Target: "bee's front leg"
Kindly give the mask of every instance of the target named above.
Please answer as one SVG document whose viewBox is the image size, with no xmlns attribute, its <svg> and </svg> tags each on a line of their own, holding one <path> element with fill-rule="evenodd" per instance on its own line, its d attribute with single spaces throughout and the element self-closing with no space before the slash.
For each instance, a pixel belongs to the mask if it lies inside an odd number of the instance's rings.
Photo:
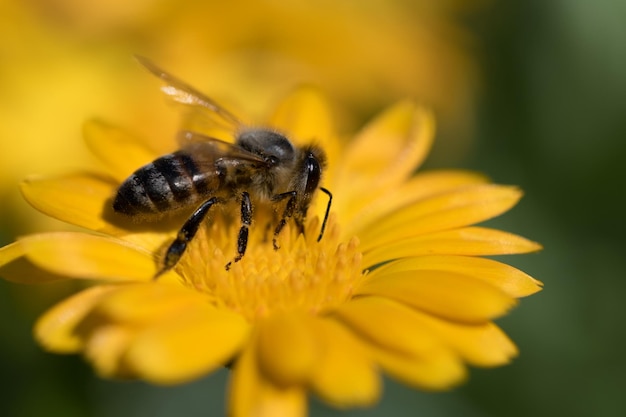
<svg viewBox="0 0 626 417">
<path fill-rule="evenodd" d="M 165 255 L 162 268 L 158 271 L 154 277 L 155 281 L 160 276 L 175 266 L 182 256 L 186 249 L 189 242 L 193 239 L 197 232 L 201 223 L 205 218 L 209 210 L 214 204 L 224 202 L 216 197 L 213 197 L 202 203 L 192 214 L 179 231 L 175 239 L 168 248 Z"/>
</svg>

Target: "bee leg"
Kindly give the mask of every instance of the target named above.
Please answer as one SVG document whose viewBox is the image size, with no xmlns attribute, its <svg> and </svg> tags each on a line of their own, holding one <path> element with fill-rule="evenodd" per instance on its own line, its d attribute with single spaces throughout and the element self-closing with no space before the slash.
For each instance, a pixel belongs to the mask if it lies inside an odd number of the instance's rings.
<svg viewBox="0 0 626 417">
<path fill-rule="evenodd" d="M 215 196 L 203 203 L 198 207 L 184 224 L 178 233 L 175 240 L 169 246 L 164 257 L 163 266 L 154 277 L 155 281 L 160 276 L 175 266 L 182 256 L 186 249 L 188 244 L 196 234 L 200 225 L 205 218 L 209 210 L 214 204 L 223 202 Z"/>
<path fill-rule="evenodd" d="M 330 210 L 333 196 L 331 192 L 327 189 L 320 186 L 320 190 L 326 194 L 327 194 L 329 198 L 324 217 L 322 223 L 320 231 L 320 233 L 317 240 L 318 242 L 322 239 L 326 226 L 329 215 Z"/>
<path fill-rule="evenodd" d="M 247 248 L 248 238 L 248 230 L 252 220 L 252 206 L 248 192 L 242 192 L 241 209 L 241 222 L 242 224 L 239 233 L 237 243 L 237 256 L 230 262 L 226 263 L 225 269 L 229 270 L 233 262 L 239 262 L 243 257 Z"/>
<path fill-rule="evenodd" d="M 294 213 L 297 194 L 296 190 L 288 192 L 279 194 L 272 197 L 272 201 L 277 202 L 284 200 L 286 198 L 288 198 L 287 204 L 279 222 L 276 227 L 274 232 L 273 239 L 273 246 L 275 250 L 278 250 L 279 248 L 277 241 L 278 236 L 286 224 L 288 218 L 292 217 Z M 302 224 L 298 226 L 302 228 Z"/>
</svg>

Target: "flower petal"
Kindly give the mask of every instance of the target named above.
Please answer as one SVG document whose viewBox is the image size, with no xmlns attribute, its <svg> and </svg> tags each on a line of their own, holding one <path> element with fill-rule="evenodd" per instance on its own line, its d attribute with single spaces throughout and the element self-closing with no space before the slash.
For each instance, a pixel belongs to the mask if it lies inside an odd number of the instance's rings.
<svg viewBox="0 0 626 417">
<path fill-rule="evenodd" d="M 106 201 L 113 196 L 118 185 L 114 180 L 91 173 L 76 173 L 53 178 L 27 179 L 21 186 L 21 191 L 28 203 L 43 213 L 62 221 L 96 231 L 103 230 L 111 226 L 103 218 Z"/>
<path fill-rule="evenodd" d="M 392 377 L 407 385 L 424 390 L 445 390 L 461 383 L 467 376 L 467 370 L 457 355 L 446 349 L 440 349 L 424 357 L 417 357 L 373 347 L 371 351 L 376 362 Z"/>
<path fill-rule="evenodd" d="M 494 287 L 480 280 L 464 275 L 452 272 L 432 270 L 418 270 L 391 273 L 387 274 L 380 274 L 364 282 L 360 287 L 355 290 L 355 295 L 377 295 L 387 297 L 401 302 L 413 307 L 447 319 L 467 323 L 482 323 L 504 314 L 516 304 L 516 300 Z"/>
<path fill-rule="evenodd" d="M 435 338 L 440 344 L 448 347 L 472 365 L 485 366 L 493 366 L 508 363 L 511 358 L 517 354 L 517 349 L 508 337 L 496 326 L 491 322 L 480 324 L 471 324 L 457 323 L 444 320 L 389 299 L 378 297 L 363 297 L 349 303 L 338 312 L 339 316 L 349 322 L 352 327 L 362 334 L 370 334 L 369 339 L 375 339 L 388 338 L 387 346 L 397 343 L 397 339 L 404 339 L 408 337 L 402 333 L 419 333 L 415 337 Z M 367 325 L 368 318 L 371 324 L 369 329 Z M 389 328 L 392 333 L 386 333 Z"/>
<path fill-rule="evenodd" d="M 63 353 L 72 353 L 80 351 L 83 347 L 84 343 L 84 339 L 77 331 L 77 327 L 82 321 L 93 309 L 102 298 L 117 287 L 112 286 L 97 286 L 82 291 L 63 301 L 50 309 L 37 320 L 34 329 L 34 335 L 38 342 L 46 349 L 54 352 Z"/>
<path fill-rule="evenodd" d="M 375 361 L 394 377 L 406 383 L 424 389 L 445 389 L 465 378 L 465 369 L 460 359 L 430 327 L 421 326 L 413 310 L 399 303 L 380 297 L 362 297 L 345 304 L 335 312 L 335 317 L 344 322 L 366 343 Z"/>
<path fill-rule="evenodd" d="M 5 279 L 14 282 L 29 284 L 42 283 L 60 280 L 67 279 L 67 276 L 51 273 L 36 266 L 25 257 L 26 249 L 20 241 L 18 241 L 0 248 L 0 276 Z"/>
<path fill-rule="evenodd" d="M 341 306 L 333 312 L 333 316 L 345 323 L 357 334 L 371 344 L 378 346 L 383 349 L 414 356 L 428 356 L 434 351 L 443 348 L 441 342 L 427 329 L 416 326 L 407 313 L 409 309 L 403 305 L 378 297 L 360 297 Z"/>
<path fill-rule="evenodd" d="M 518 202 L 522 194 L 518 188 L 487 184 L 462 188 L 440 195 L 417 201 L 396 211 L 391 215 L 377 221 L 360 231 L 358 235 L 364 251 L 375 245 L 379 246 L 402 239 L 470 225 L 492 218 L 507 211 Z"/>
<path fill-rule="evenodd" d="M 143 325 L 160 321 L 191 307 L 203 307 L 211 300 L 208 296 L 183 286 L 178 283 L 168 284 L 164 283 L 160 280 L 146 283 L 122 285 L 118 290 L 104 298 L 99 304 L 97 309 L 98 313 L 114 322 L 136 325 Z"/>
<path fill-rule="evenodd" d="M 363 265 L 367 268 L 390 260 L 414 256 L 433 255 L 468 255 L 473 256 L 527 253 L 541 250 L 541 245 L 519 236 L 493 229 L 478 227 L 467 227 L 452 230 L 404 239 L 368 250 L 364 251 Z"/>
<path fill-rule="evenodd" d="M 254 335 L 236 362 L 233 369 L 229 390 L 230 390 L 228 406 L 229 410 L 228 415 L 234 417 L 304 417 L 307 413 L 307 400 L 304 388 L 300 384 L 281 388 L 269 381 L 261 372 L 257 362 L 258 356 L 256 339 Z"/>
<path fill-rule="evenodd" d="M 258 325 L 258 354 L 259 366 L 262 372 L 275 383 L 280 386 L 302 383 L 307 379 L 319 356 L 319 348 L 311 330 L 311 318 L 292 312 L 288 314 L 277 314 L 261 321 Z"/>
<path fill-rule="evenodd" d="M 363 344 L 343 326 L 333 320 L 317 320 L 312 329 L 315 333 L 315 337 L 321 345 L 323 353 L 319 357 L 312 371 L 311 382 L 312 388 L 321 399 L 334 406 L 343 408 L 373 405 L 379 398 L 381 390 L 381 381 L 373 362 Z"/>
<path fill-rule="evenodd" d="M 412 310 L 416 326 L 423 326 L 431 330 L 467 362 L 472 365 L 486 367 L 503 365 L 509 363 L 511 359 L 519 354 L 517 348 L 504 332 L 494 324 L 490 322 L 482 324 L 469 324 L 450 322 L 416 310 Z"/>
<path fill-rule="evenodd" d="M 126 179 L 136 169 L 154 160 L 157 156 L 154 152 L 147 148 L 142 143 L 127 132 L 98 120 L 92 120 L 85 123 L 83 127 L 83 132 L 86 143 L 90 149 L 105 165 L 113 177 L 120 182 Z"/>
<path fill-rule="evenodd" d="M 208 305 L 191 306 L 163 320 L 158 321 L 137 334 L 130 344 L 125 356 L 126 363 L 140 378 L 159 384 L 175 384 L 189 381 L 201 376 L 224 364 L 233 358 L 244 342 L 248 334 L 249 326 L 241 316 L 225 310 L 216 309 Z"/>
<path fill-rule="evenodd" d="M 331 156 L 336 157 L 339 145 L 336 137 L 334 125 L 328 103 L 321 93 L 316 89 L 308 87 L 301 87 L 293 92 L 281 101 L 270 119 L 270 124 L 290 136 L 293 141 L 301 145 L 312 143 L 317 143 Z"/>
<path fill-rule="evenodd" d="M 418 174 L 399 186 L 391 188 L 372 201 L 368 201 L 365 205 L 363 199 L 359 199 L 347 201 L 340 200 L 334 206 L 336 210 L 340 211 L 346 229 L 345 236 L 359 235 L 362 230 L 366 230 L 375 221 L 385 217 L 405 206 L 419 200 L 470 185 L 485 184 L 488 180 L 484 175 L 467 171 L 432 171 Z M 340 189 L 335 191 L 339 195 L 343 195 L 343 191 Z"/>
<path fill-rule="evenodd" d="M 509 265 L 491 259 L 463 256 L 443 256 L 422 256 L 403 259 L 389 263 L 371 272 L 369 277 L 373 278 L 377 276 L 397 272 L 417 270 L 437 270 L 461 273 L 487 282 L 512 297 L 518 298 L 533 294 L 541 290 L 542 283 L 521 271 Z"/>
<path fill-rule="evenodd" d="M 24 248 L 26 257 L 37 266 L 53 273 L 80 279 L 100 279 L 130 281 L 148 281 L 152 279 L 157 271 L 157 265 L 149 252 L 118 239 L 78 232 L 59 232 L 28 236 L 18 241 Z M 173 274 L 170 270 L 169 275 Z"/>
<path fill-rule="evenodd" d="M 405 179 L 422 163 L 429 151 L 432 144 L 434 133 L 434 119 L 432 113 L 408 101 L 397 104 L 387 110 L 364 128 L 361 132 L 349 145 L 341 165 L 340 177 L 342 189 L 352 189 L 356 196 L 366 197 L 362 190 L 372 191 L 396 186 Z M 360 173 L 357 179 L 353 173 Z"/>
<path fill-rule="evenodd" d="M 92 327 L 83 325 L 83 327 L 87 327 L 88 335 L 84 349 L 84 355 L 94 368 L 97 374 L 103 378 L 129 378 L 137 376 L 128 367 L 124 360 L 124 356 L 135 333 L 135 330 L 129 326 L 109 324 L 100 322 Z M 90 325 L 96 323 L 89 323 L 89 317 L 87 321 Z"/>
</svg>

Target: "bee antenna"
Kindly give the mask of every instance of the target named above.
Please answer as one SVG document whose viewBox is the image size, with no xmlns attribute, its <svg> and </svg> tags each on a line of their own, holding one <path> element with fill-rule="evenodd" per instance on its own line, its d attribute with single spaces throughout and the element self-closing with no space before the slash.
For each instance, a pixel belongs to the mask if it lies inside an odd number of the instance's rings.
<svg viewBox="0 0 626 417">
<path fill-rule="evenodd" d="M 318 242 L 322 239 L 326 226 L 329 215 L 330 210 L 333 196 L 331 192 L 327 189 L 320 186 L 320 190 L 326 194 L 327 194 L 329 198 L 324 217 L 322 223 L 320 233 L 317 240 Z"/>
</svg>

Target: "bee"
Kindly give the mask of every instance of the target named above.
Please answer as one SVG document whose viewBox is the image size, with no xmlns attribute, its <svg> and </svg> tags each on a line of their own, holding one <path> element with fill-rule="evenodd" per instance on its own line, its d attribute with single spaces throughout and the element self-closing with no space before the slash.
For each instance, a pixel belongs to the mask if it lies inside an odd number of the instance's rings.
<svg viewBox="0 0 626 417">
<path fill-rule="evenodd" d="M 154 221 L 182 209 L 196 208 L 179 230 L 174 240 L 168 247 L 155 279 L 178 263 L 211 208 L 216 205 L 239 206 L 240 227 L 237 240 L 237 255 L 224 267 L 229 270 L 233 262 L 239 262 L 245 254 L 255 206 L 269 207 L 278 214 L 282 205 L 282 214 L 277 216 L 273 234 L 273 248 L 279 250 L 278 237 L 287 222 L 293 220 L 300 232 L 303 232 L 307 211 L 318 188 L 329 197 L 318 240 L 322 239 L 332 201 L 332 193 L 319 185 L 326 165 L 326 156 L 323 150 L 317 145 L 296 146 L 284 135 L 271 129 L 246 126 L 235 116 L 208 97 L 157 66 L 146 58 L 136 57 L 141 64 L 164 83 L 162 91 L 176 102 L 199 109 L 209 117 L 214 117 L 232 128 L 234 143 L 227 142 L 192 131 L 181 131 L 179 135 L 180 149 L 157 159 L 138 169 L 121 184 L 113 200 L 113 211 L 140 221 Z"/>
</svg>

